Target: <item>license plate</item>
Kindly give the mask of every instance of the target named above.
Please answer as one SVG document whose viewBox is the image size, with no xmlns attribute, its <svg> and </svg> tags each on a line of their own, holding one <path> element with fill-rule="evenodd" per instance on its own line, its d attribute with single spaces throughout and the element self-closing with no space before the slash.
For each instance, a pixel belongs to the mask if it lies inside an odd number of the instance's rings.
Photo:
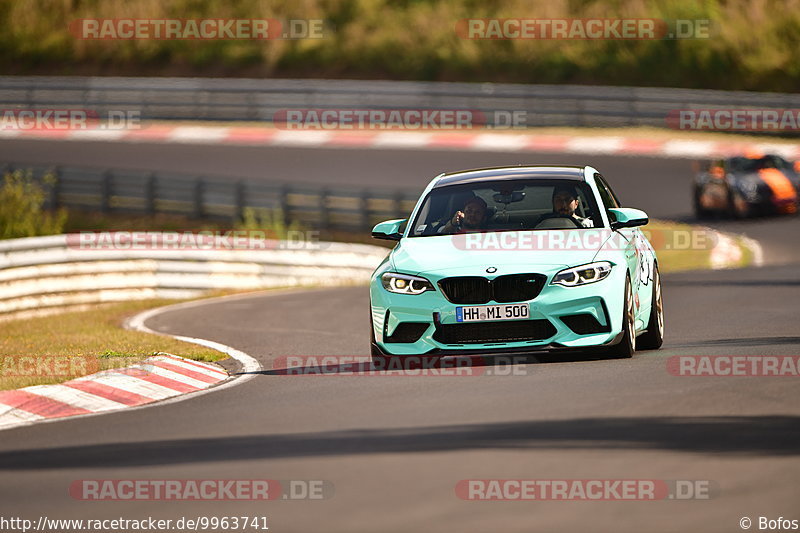
<svg viewBox="0 0 800 533">
<path fill-rule="evenodd" d="M 526 319 L 529 317 L 529 306 L 526 302 L 522 304 L 492 305 L 476 306 L 464 306 L 456 307 L 456 322 L 473 322 Z"/>
</svg>

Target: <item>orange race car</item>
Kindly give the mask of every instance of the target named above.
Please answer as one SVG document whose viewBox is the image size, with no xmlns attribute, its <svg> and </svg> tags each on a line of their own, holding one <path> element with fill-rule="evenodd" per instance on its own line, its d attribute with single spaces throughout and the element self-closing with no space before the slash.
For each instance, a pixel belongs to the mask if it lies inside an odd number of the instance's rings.
<svg viewBox="0 0 800 533">
<path fill-rule="evenodd" d="M 706 218 L 713 215 L 725 215 L 737 218 L 760 215 L 797 213 L 800 199 L 800 162 L 792 164 L 778 155 L 749 154 L 744 156 L 739 156 L 697 163 L 697 173 L 693 182 L 693 199 L 695 215 L 699 218 Z"/>
</svg>

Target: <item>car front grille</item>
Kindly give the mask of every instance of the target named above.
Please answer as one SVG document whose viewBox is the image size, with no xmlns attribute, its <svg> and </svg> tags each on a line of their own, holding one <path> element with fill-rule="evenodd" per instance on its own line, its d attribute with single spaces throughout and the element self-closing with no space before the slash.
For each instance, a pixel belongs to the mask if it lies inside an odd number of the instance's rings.
<svg viewBox="0 0 800 533">
<path fill-rule="evenodd" d="M 454 277 L 443 279 L 438 283 L 446 298 L 453 303 L 464 304 L 479 304 L 486 303 L 492 299 L 492 288 L 488 279 L 481 277 Z"/>
<path fill-rule="evenodd" d="M 445 278 L 439 281 L 439 287 L 450 302 L 458 304 L 484 304 L 493 300 L 499 303 L 507 303 L 527 301 L 536 298 L 541 291 L 547 279 L 543 274 L 512 274 L 489 279 L 483 277 L 471 276 Z"/>
<path fill-rule="evenodd" d="M 487 322 L 444 324 L 437 324 L 433 339 L 443 344 L 471 344 L 514 342 L 526 341 L 543 340 L 551 337 L 557 333 L 555 327 L 546 319 L 530 320 Z"/>
</svg>

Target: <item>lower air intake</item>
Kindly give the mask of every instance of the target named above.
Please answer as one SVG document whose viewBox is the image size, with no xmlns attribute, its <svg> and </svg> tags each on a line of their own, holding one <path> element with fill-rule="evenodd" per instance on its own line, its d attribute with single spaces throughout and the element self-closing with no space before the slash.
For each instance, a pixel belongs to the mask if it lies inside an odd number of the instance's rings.
<svg viewBox="0 0 800 533">
<path fill-rule="evenodd" d="M 403 322 L 398 325 L 393 332 L 392 335 L 386 336 L 385 342 L 390 343 L 414 343 L 422 336 L 429 326 L 429 323 Z"/>
<path fill-rule="evenodd" d="M 443 344 L 475 344 L 512 342 L 544 340 L 556 334 L 556 329 L 548 320 L 542 319 L 540 320 L 529 320 L 471 323 L 449 324 L 437 324 L 433 339 Z"/>
<path fill-rule="evenodd" d="M 579 314 L 558 317 L 575 333 L 581 335 L 609 332 L 610 330 L 608 325 L 604 326 L 599 323 L 595 316 L 589 313 L 585 313 Z"/>
</svg>

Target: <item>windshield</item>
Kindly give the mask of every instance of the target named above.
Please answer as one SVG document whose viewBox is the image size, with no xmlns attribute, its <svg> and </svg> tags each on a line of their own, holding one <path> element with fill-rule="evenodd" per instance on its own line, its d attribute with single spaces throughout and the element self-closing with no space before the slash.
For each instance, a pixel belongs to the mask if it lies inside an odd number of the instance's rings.
<svg viewBox="0 0 800 533">
<path fill-rule="evenodd" d="M 425 199 L 412 225 L 409 236 L 418 237 L 475 232 L 485 232 L 560 229 L 580 229 L 602 227 L 602 220 L 590 187 L 584 181 L 570 180 L 510 180 L 484 181 L 473 184 L 454 185 L 433 189 Z"/>
</svg>

